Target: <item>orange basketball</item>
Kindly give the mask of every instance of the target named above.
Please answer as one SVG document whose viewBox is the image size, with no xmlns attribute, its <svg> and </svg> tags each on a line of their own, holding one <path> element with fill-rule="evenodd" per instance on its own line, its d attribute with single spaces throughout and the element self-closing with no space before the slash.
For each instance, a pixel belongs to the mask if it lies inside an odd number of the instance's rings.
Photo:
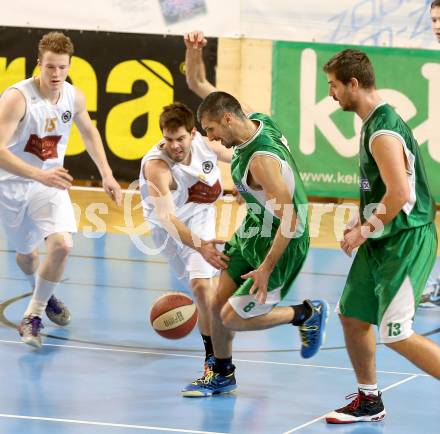
<svg viewBox="0 0 440 434">
<path fill-rule="evenodd" d="M 179 339 L 189 334 L 196 325 L 198 316 L 196 306 L 191 298 L 185 294 L 180 292 L 171 292 L 163 295 L 156 300 L 151 308 L 150 317 L 150 322 L 154 330 L 160 335 L 169 339 Z"/>
</svg>

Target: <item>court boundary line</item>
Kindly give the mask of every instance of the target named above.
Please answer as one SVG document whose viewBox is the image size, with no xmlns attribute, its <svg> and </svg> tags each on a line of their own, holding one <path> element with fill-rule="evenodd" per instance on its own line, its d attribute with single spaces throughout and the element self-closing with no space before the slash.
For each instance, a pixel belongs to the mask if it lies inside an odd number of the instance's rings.
<svg viewBox="0 0 440 434">
<path fill-rule="evenodd" d="M 331 409 L 330 411 L 323 415 L 310 421 L 284 432 L 281 434 L 291 434 L 300 430 L 300 429 L 305 428 L 319 421 L 324 419 L 328 413 L 332 411 Z M 391 389 L 414 379 L 423 375 L 413 374 L 414 375 L 409 374 L 411 375 L 405 379 L 402 380 L 392 384 L 388 386 L 383 389 L 381 389 L 382 394 L 383 393 Z"/>
<path fill-rule="evenodd" d="M 43 343 L 42 346 L 48 347 L 63 348 L 81 350 L 86 350 L 121 353 L 150 355 L 159 356 L 178 357 L 198 359 L 204 359 L 204 356 L 187 354 L 181 354 L 165 352 L 123 349 L 115 348 L 108 348 L 96 346 L 94 347 L 74 345 L 53 344 L 47 343 Z M 234 358 L 234 361 L 244 363 L 265 364 L 270 365 L 315 368 L 324 369 L 328 369 L 348 371 L 353 371 L 353 368 L 332 366 L 296 363 L 256 360 L 242 359 Z M 392 371 L 378 370 L 377 373 L 393 375 L 401 375 L 421 377 L 430 377 L 430 375 L 422 373 L 413 373 Z M 20 341 L 16 341 L 0 339 L 0 343 L 11 344 L 26 345 Z"/>
<path fill-rule="evenodd" d="M 146 351 L 161 350 L 156 348 L 145 348 L 133 346 L 119 345 L 109 344 L 73 338 L 63 337 L 58 336 L 45 333 L 42 333 L 42 336 L 57 340 L 74 343 L 82 345 L 92 345 L 96 347 L 113 348 L 135 350 Z M 5 313 L 4 313 L 8 306 L 21 299 L 32 294 L 29 292 L 9 299 L 0 303 L 0 323 L 2 323 L 8 327 L 16 329 L 17 325 L 5 317 Z M 276 350 L 237 350 L 236 353 L 258 353 L 265 352 L 274 353 L 299 352 L 300 349 L 280 349 Z M 326 351 L 346 349 L 346 346 L 335 346 L 331 347 L 322 347 L 320 351 Z M 439 328 L 420 334 L 423 336 L 429 336 L 440 332 L 440 328 Z M 190 349 L 186 349 L 182 350 L 174 348 L 175 349 L 168 349 L 165 351 L 177 351 L 181 353 L 180 351 L 193 352 L 198 350 Z M 377 346 L 385 345 L 382 343 L 377 343 Z M 407 375 L 411 375 L 411 373 L 406 373 Z"/>
<path fill-rule="evenodd" d="M 0 418 L 11 419 L 31 420 L 48 422 L 65 423 L 106 427 L 113 427 L 135 429 L 149 431 L 154 430 L 158 431 L 171 432 L 195 434 L 228 434 L 217 432 L 183 429 L 158 427 L 143 425 L 126 424 L 105 422 L 71 419 L 34 416 L 29 416 L 10 414 L 0 413 Z"/>
<path fill-rule="evenodd" d="M 149 257 L 147 259 L 133 258 L 125 258 L 105 256 L 88 255 L 74 254 L 69 254 L 69 258 L 89 259 L 104 260 L 139 263 L 151 264 L 170 265 L 167 261 L 163 259 L 156 260 Z M 321 276 L 341 278 L 346 278 L 349 274 L 333 273 L 327 273 L 301 270 L 300 274 L 312 275 Z M 16 252 L 11 249 L 0 249 L 0 253 L 4 253 L 15 254 Z M 1 279 L 10 279 L 11 277 L 6 276 L 2 276 Z M 313 249 L 323 249 L 325 248 L 316 247 Z M 120 235 L 118 234 L 111 234 L 114 235 Z M 26 280 L 24 277 L 22 280 Z M 45 255 L 44 251 L 42 254 Z"/>
</svg>

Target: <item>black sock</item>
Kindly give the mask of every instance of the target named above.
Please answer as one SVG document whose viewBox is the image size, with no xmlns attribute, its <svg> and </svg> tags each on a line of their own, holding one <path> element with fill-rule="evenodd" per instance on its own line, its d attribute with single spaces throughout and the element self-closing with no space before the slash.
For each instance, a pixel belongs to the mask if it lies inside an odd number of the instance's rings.
<svg viewBox="0 0 440 434">
<path fill-rule="evenodd" d="M 309 305 L 308 303 L 304 302 L 303 303 L 299 305 L 295 305 L 291 306 L 294 310 L 294 315 L 292 320 L 290 323 L 296 326 L 302 325 L 307 319 L 309 319 L 312 314 L 312 310 Z"/>
<path fill-rule="evenodd" d="M 211 337 L 201 334 L 205 349 L 205 361 L 211 356 L 213 355 L 213 349 Z"/>
<path fill-rule="evenodd" d="M 216 358 L 215 360 L 215 364 L 213 368 L 213 371 L 223 376 L 226 376 L 234 372 L 235 368 L 235 367 L 232 362 L 232 357 L 228 357 L 230 358 L 222 359 Z"/>
</svg>

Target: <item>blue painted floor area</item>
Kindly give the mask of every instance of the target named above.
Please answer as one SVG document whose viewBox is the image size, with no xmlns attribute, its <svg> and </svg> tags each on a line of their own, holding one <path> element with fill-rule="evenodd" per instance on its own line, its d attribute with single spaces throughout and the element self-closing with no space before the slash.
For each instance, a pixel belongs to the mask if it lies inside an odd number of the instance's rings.
<svg viewBox="0 0 440 434">
<path fill-rule="evenodd" d="M 0 434 L 116 434 L 142 432 L 265 434 L 297 433 L 414 434 L 437 434 L 440 396 L 439 382 L 427 376 L 404 359 L 383 346 L 379 346 L 377 356 L 378 378 L 388 414 L 383 423 L 329 426 L 318 418 L 344 403 L 344 396 L 355 391 L 355 380 L 345 348 L 341 329 L 335 314 L 330 317 L 326 344 L 317 356 L 307 361 L 299 356 L 300 341 L 296 328 L 284 325 L 267 331 L 237 333 L 233 347 L 239 388 L 234 394 L 204 399 L 185 399 L 180 396 L 181 388 L 202 373 L 202 341 L 196 330 L 183 340 L 171 341 L 159 337 L 148 324 L 149 309 L 155 299 L 167 290 L 183 290 L 172 276 L 168 265 L 160 256 L 147 256 L 138 250 L 127 236 L 109 234 L 93 240 L 78 234 L 58 295 L 69 307 L 74 318 L 67 328 L 54 327 L 46 318 L 44 347 L 37 351 L 21 343 L 17 333 L 8 323 L 19 323 L 29 297 L 13 299 L 28 292 L 26 282 L 15 264 L 15 255 L 3 240 L 0 244 L 0 275 L 2 311 L 0 330 L 1 373 Z M 292 304 L 306 298 L 327 298 L 333 310 L 343 286 L 351 260 L 336 250 L 312 249 L 305 266 L 284 304 Z M 438 330 L 429 337 L 439 343 L 440 310 L 436 308 L 418 310 L 415 325 L 416 332 L 425 333 Z M 435 274 L 440 274 L 440 261 L 437 260 Z"/>
</svg>

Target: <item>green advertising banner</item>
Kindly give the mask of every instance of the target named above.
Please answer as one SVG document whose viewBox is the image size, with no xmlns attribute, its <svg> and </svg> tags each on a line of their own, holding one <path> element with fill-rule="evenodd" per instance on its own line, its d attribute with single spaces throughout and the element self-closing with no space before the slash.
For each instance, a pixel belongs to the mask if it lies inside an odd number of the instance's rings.
<svg viewBox="0 0 440 434">
<path fill-rule="evenodd" d="M 358 152 L 361 121 L 354 113 L 341 111 L 338 103 L 328 96 L 327 79 L 322 67 L 330 57 L 346 47 L 341 45 L 311 44 L 287 42 L 275 42 L 273 51 L 272 115 L 288 139 L 308 194 L 314 196 L 347 197 L 358 197 Z M 393 106 L 412 129 L 419 144 L 435 199 L 440 203 L 440 51 L 366 47 L 358 47 L 369 55 L 375 69 L 377 87 L 383 99 Z"/>
</svg>

